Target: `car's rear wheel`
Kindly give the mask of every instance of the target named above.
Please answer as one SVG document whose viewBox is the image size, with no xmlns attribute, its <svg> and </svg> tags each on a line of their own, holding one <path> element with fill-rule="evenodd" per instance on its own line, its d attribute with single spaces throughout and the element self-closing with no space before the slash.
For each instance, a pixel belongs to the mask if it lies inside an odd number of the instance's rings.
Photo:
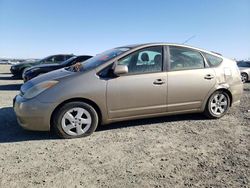
<svg viewBox="0 0 250 188">
<path fill-rule="evenodd" d="M 247 82 L 248 80 L 248 75 L 245 73 L 241 73 L 241 78 L 243 83 Z"/>
<path fill-rule="evenodd" d="M 223 91 L 215 91 L 210 97 L 207 103 L 206 107 L 205 112 L 204 112 L 207 117 L 212 118 L 220 118 L 225 115 L 229 108 L 230 104 L 230 99 L 227 93 Z"/>
<path fill-rule="evenodd" d="M 56 132 L 61 138 L 76 138 L 83 137 L 87 136 L 91 134 L 96 130 L 98 123 L 98 115 L 95 109 L 90 105 L 86 103 L 82 102 L 78 101 L 80 102 L 71 102 L 64 105 L 58 110 L 53 118 L 53 125 Z"/>
</svg>

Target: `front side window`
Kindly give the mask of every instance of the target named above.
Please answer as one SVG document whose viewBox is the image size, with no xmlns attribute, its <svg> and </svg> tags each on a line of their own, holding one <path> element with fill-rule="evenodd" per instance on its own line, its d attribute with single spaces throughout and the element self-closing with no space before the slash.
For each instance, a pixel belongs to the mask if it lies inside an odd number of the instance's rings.
<svg viewBox="0 0 250 188">
<path fill-rule="evenodd" d="M 203 53 L 210 67 L 215 67 L 220 65 L 223 60 L 222 58 L 206 53 Z"/>
<path fill-rule="evenodd" d="M 48 64 L 52 62 L 53 58 L 54 57 L 51 56 L 47 57 L 39 61 L 41 64 Z"/>
<path fill-rule="evenodd" d="M 182 47 L 171 47 L 170 45 L 170 70 L 172 71 L 185 70 L 200 69 L 205 67 L 205 65 L 204 60 L 202 56 L 199 52 L 188 48 Z"/>
<path fill-rule="evenodd" d="M 48 57 L 47 57 L 41 60 L 40 62 L 43 64 L 48 64 L 55 63 L 59 63 L 56 61 L 60 58 L 56 58 L 60 56 L 50 56 Z"/>
<path fill-rule="evenodd" d="M 54 56 L 54 58 L 52 60 L 53 63 L 59 63 L 64 61 L 65 60 L 63 55 L 57 55 L 59 56 Z"/>
<path fill-rule="evenodd" d="M 154 47 L 151 47 L 147 48 L 134 52 L 126 57 L 121 59 L 118 61 L 118 65 L 127 65 L 128 67 L 128 73 L 134 74 L 138 73 L 142 73 L 161 72 L 162 70 L 162 65 L 163 59 L 162 50 L 162 46 L 158 46 Z"/>
</svg>

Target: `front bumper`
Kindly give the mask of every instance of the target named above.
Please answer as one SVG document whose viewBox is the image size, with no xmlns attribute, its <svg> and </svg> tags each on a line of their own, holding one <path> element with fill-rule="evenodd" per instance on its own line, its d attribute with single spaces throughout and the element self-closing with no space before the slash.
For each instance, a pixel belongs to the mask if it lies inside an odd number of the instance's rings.
<svg viewBox="0 0 250 188">
<path fill-rule="evenodd" d="M 16 114 L 18 123 L 25 129 L 29 130 L 40 131 L 49 131 L 50 129 L 50 120 L 53 110 L 55 106 L 54 103 L 42 103 L 35 99 L 31 99 L 27 100 L 22 97 L 23 96 L 18 95 L 14 98 L 13 103 L 13 107 Z"/>
<path fill-rule="evenodd" d="M 10 71 L 13 75 L 17 75 L 18 73 L 18 69 L 17 68 L 15 69 L 14 70 L 12 66 L 11 65 Z"/>
</svg>

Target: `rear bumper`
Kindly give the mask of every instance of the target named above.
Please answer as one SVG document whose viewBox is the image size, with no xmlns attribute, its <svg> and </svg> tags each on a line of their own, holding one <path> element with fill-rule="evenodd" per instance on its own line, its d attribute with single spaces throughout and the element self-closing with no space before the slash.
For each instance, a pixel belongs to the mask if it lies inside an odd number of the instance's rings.
<svg viewBox="0 0 250 188">
<path fill-rule="evenodd" d="M 240 105 L 240 100 L 236 101 L 231 104 L 231 107 L 239 107 Z"/>
<path fill-rule="evenodd" d="M 49 131 L 50 129 L 50 120 L 54 105 L 53 103 L 42 103 L 35 99 L 31 99 L 27 100 L 22 97 L 18 95 L 14 98 L 13 103 L 14 111 L 15 111 L 17 118 L 17 120 L 21 127 L 28 130 L 41 131 Z"/>
<path fill-rule="evenodd" d="M 242 96 L 243 92 L 243 84 L 241 81 L 239 84 L 235 85 L 234 86 L 230 88 L 232 96 L 232 102 L 231 106 L 238 106 L 240 104 L 240 100 Z"/>
</svg>

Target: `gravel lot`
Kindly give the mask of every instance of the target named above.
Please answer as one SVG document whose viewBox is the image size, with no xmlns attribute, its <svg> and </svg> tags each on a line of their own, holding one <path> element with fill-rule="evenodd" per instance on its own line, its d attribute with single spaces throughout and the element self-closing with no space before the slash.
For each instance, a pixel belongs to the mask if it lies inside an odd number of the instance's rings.
<svg viewBox="0 0 250 188">
<path fill-rule="evenodd" d="M 209 120 L 198 114 L 173 116 L 161 118 L 125 122 L 112 124 L 100 127 L 93 135 L 85 138 L 69 140 L 58 139 L 53 133 L 43 132 L 29 132 L 20 128 L 16 121 L 12 106 L 12 99 L 17 94 L 22 82 L 11 77 L 8 65 L 0 65 L 0 187 L 103 187 L 250 187 L 250 113 L 246 111 L 250 109 L 250 83 L 244 84 L 244 94 L 241 101 L 240 107 L 230 109 L 229 114 L 218 120 Z"/>
</svg>

